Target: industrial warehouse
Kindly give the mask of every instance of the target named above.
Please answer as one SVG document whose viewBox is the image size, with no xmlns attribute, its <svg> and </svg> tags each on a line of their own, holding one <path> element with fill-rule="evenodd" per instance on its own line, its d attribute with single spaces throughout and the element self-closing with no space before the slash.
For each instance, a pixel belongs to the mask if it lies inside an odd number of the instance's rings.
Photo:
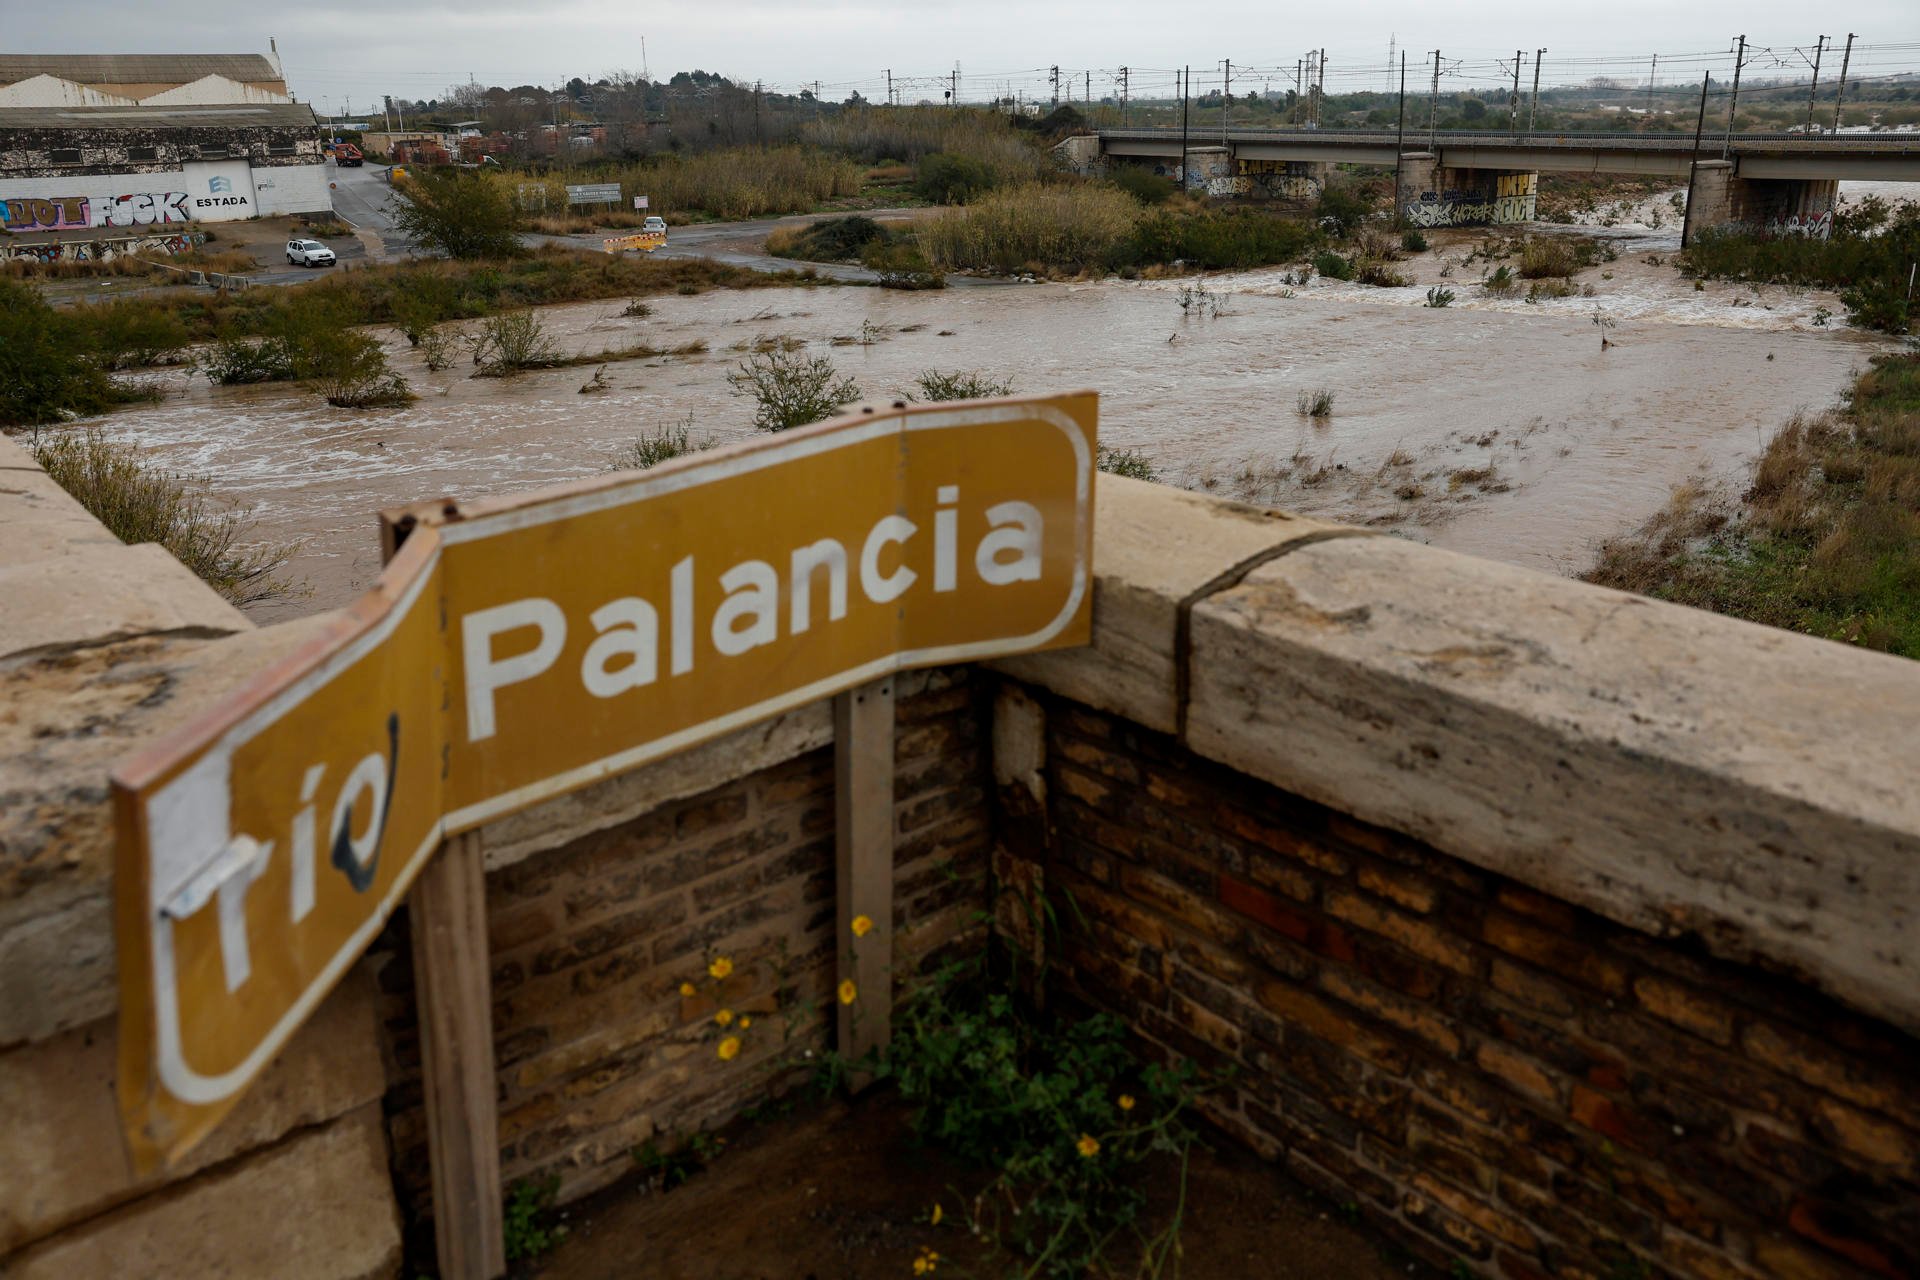
<svg viewBox="0 0 1920 1280">
<path fill-rule="evenodd" d="M 227 221 L 268 215 L 327 211 L 331 204 L 319 130 L 312 109 L 291 99 L 276 55 L 0 55 L 0 205 L 9 239 L 105 229 L 179 233 L 191 222 Z"/>
</svg>

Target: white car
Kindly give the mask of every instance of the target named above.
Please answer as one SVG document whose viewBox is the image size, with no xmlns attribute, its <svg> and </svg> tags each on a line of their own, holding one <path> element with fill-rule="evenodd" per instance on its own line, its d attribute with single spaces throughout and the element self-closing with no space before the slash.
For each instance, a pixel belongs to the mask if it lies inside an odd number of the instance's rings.
<svg viewBox="0 0 1920 1280">
<path fill-rule="evenodd" d="M 336 262 L 336 256 L 330 248 L 315 240 L 294 240 L 287 242 L 286 255 L 290 264 L 309 266 L 333 266 Z"/>
<path fill-rule="evenodd" d="M 644 221 L 641 234 L 654 234 L 667 235 L 668 227 L 663 218 L 658 216 L 649 216 Z"/>
</svg>

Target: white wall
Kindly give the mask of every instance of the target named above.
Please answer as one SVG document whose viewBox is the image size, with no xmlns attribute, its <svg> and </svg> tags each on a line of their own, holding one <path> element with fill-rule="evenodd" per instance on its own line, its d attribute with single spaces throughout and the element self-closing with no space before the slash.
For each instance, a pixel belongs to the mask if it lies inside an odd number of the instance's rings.
<svg viewBox="0 0 1920 1280">
<path fill-rule="evenodd" d="M 288 95 L 257 88 L 214 73 L 197 80 L 141 99 L 141 103 L 148 106 L 256 103 L 264 104 L 287 103 L 292 101 Z"/>
<path fill-rule="evenodd" d="M 332 204 L 327 165 L 323 163 L 252 169 L 260 216 L 288 213 L 331 212 Z"/>
<path fill-rule="evenodd" d="M 254 168 L 245 160 L 190 162 L 175 171 L 112 175 L 67 175 L 0 179 L 0 200 L 86 198 L 90 225 L 97 227 L 177 227 L 189 222 L 220 222 L 291 212 L 322 212 L 332 208 L 324 163 Z M 27 226 L 15 232 L 33 234 L 52 229 Z"/>
</svg>

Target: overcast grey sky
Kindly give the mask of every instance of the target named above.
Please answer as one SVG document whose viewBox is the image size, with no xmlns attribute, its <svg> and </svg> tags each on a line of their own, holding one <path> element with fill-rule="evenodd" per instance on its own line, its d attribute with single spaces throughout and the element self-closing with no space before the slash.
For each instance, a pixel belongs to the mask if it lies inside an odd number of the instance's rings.
<svg viewBox="0 0 1920 1280">
<path fill-rule="evenodd" d="M 548 84 L 646 65 L 658 77 L 695 67 L 787 89 L 820 80 L 822 97 L 883 96 L 886 68 L 905 81 L 907 98 L 935 97 L 958 60 L 963 101 L 1043 88 L 1050 63 L 1074 73 L 1076 99 L 1091 72 L 1094 97 L 1113 92 L 1117 69 L 1130 65 L 1135 95 L 1172 91 L 1172 68 L 1191 63 L 1197 92 L 1219 83 L 1223 58 L 1234 62 L 1236 89 L 1292 80 L 1294 62 L 1309 46 L 1327 49 L 1328 91 L 1387 87 L 1389 42 L 1408 52 L 1410 87 L 1424 79 L 1418 68 L 1437 46 L 1453 86 L 1486 85 L 1502 74 L 1496 63 L 1523 47 L 1530 81 L 1533 50 L 1545 46 L 1545 83 L 1609 74 L 1644 83 L 1650 55 L 1661 55 L 1661 84 L 1731 71 L 1731 37 L 1744 32 L 1762 51 L 1746 74 L 1777 75 L 1824 35 L 1860 34 L 1853 75 L 1920 69 L 1920 5 L 1913 0 L 1852 0 L 1816 6 L 1782 0 L 1617 0 L 1607 6 L 1499 1 L 1442 5 L 1405 0 L 1355 0 L 1291 16 L 1269 1 L 1037 3 L 1006 0 L 883 4 L 868 0 L 740 0 L 639 4 L 614 0 L 463 0 L 457 7 L 372 0 L 198 0 L 170 5 L 144 0 L 70 0 L 60 5 L 20 6 L 10 13 L 5 47 L 11 52 L 249 52 L 276 38 L 294 94 L 330 112 L 372 103 L 380 93 L 428 99 L 472 75 L 484 84 Z M 1838 52 L 1826 63 L 1826 79 L 1837 72 Z"/>
</svg>

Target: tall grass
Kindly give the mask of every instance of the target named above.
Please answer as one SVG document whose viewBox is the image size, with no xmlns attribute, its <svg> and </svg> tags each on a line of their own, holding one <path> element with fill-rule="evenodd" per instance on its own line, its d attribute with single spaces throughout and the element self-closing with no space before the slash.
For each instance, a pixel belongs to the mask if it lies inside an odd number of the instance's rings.
<svg viewBox="0 0 1920 1280">
<path fill-rule="evenodd" d="M 619 181 L 622 190 L 621 215 L 630 210 L 633 196 L 648 195 L 651 212 L 704 212 L 722 220 L 739 220 L 771 214 L 804 213 L 829 200 L 858 195 L 865 171 L 848 158 L 810 147 L 787 145 L 770 147 L 739 147 L 688 154 L 668 154 L 638 164 L 557 169 L 539 179 L 517 174 L 495 175 L 494 181 L 514 187 L 544 186 L 545 213 L 555 217 L 567 213 L 566 184 Z"/>
<path fill-rule="evenodd" d="M 1920 355 L 1880 356 L 1854 384 L 1845 412 L 1793 417 L 1768 445 L 1754 468 L 1751 485 L 1738 502 L 1693 485 L 1677 490 L 1668 507 L 1634 534 L 1605 543 L 1588 580 L 1804 632 L 1920 659 Z"/>
<path fill-rule="evenodd" d="M 95 428 L 80 432 L 57 432 L 36 442 L 33 453 L 43 469 L 124 544 L 157 543 L 237 606 L 290 595 L 295 589 L 281 571 L 297 547 L 291 544 L 274 546 L 246 543 L 251 524 L 241 515 L 212 503 L 206 482 L 169 473 L 146 463 L 133 446 L 111 440 Z"/>
<path fill-rule="evenodd" d="M 1115 188 L 1090 185 L 1047 185 L 1032 183 L 993 192 L 971 205 L 922 222 L 918 236 L 927 259 L 938 269 L 1010 272 L 1026 269 L 1086 270 L 1111 265 L 1126 258 L 1142 208 L 1136 200 Z"/>
</svg>

